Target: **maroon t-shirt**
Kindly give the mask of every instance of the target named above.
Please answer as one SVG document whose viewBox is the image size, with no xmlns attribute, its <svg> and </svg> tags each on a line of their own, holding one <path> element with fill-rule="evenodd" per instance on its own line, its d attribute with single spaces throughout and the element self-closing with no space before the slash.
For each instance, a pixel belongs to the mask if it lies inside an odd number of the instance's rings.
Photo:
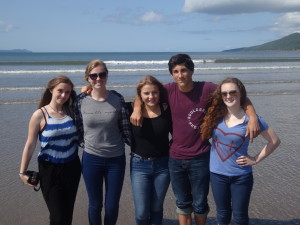
<svg viewBox="0 0 300 225">
<path fill-rule="evenodd" d="M 217 88 L 216 84 L 209 82 L 194 82 L 194 87 L 192 91 L 188 92 L 181 92 L 178 87 L 177 83 L 170 83 L 165 85 L 167 92 L 166 94 L 168 103 L 171 109 L 173 130 L 170 151 L 170 157 L 180 159 L 190 159 L 200 155 L 210 150 L 210 144 L 208 140 L 202 141 L 200 131 L 200 126 L 206 113 L 209 106 L 209 99 L 213 91 Z"/>
</svg>

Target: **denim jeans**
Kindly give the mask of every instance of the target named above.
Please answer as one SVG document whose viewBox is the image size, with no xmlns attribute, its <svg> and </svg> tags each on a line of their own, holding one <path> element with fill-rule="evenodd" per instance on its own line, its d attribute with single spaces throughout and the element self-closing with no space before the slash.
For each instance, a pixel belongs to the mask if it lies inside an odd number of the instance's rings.
<svg viewBox="0 0 300 225">
<path fill-rule="evenodd" d="M 163 217 L 163 205 L 167 190 L 169 186 L 170 180 L 168 166 L 168 157 L 163 157 L 153 160 L 149 160 L 142 158 L 138 156 L 132 155 L 130 169 L 132 189 L 135 207 L 135 217 L 137 225 L 161 225 Z"/>
<path fill-rule="evenodd" d="M 124 179 L 125 167 L 125 155 L 120 156 L 111 158 L 105 158 L 90 154 L 84 151 L 82 158 L 82 171 L 88 195 L 89 201 L 89 207 L 88 211 L 89 223 L 91 225 L 102 225 L 101 217 L 101 213 L 103 205 L 103 180 L 105 183 L 105 208 L 104 225 L 115 225 L 117 221 L 119 209 L 119 202 L 121 194 Z"/>
<path fill-rule="evenodd" d="M 209 205 L 208 207 L 207 197 L 209 190 L 209 152 L 199 156 L 191 159 L 179 159 L 169 158 L 169 166 L 171 182 L 173 191 L 176 198 L 177 212 L 179 214 L 188 215 L 193 212 L 198 217 L 206 217 L 209 211 Z"/>
<path fill-rule="evenodd" d="M 250 198 L 251 193 L 253 185 L 253 174 L 251 173 L 245 175 L 237 176 L 227 176 L 214 173 L 211 173 L 210 177 L 212 190 L 217 210 L 217 220 L 219 225 L 226 225 L 230 224 L 231 220 L 231 215 L 233 214 L 233 224 L 238 225 L 249 225 L 248 209 Z"/>
</svg>

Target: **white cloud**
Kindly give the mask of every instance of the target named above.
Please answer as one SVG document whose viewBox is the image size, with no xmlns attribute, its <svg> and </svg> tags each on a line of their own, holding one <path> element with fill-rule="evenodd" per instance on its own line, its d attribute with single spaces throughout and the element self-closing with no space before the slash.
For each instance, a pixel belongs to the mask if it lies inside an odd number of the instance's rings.
<svg viewBox="0 0 300 225">
<path fill-rule="evenodd" d="M 10 24 L 5 23 L 4 21 L 0 21 L 0 31 L 9 32 L 13 29 L 13 26 Z"/>
<path fill-rule="evenodd" d="M 185 3 L 183 9 L 184 12 L 196 12 L 210 14 L 235 14 L 246 13 L 267 12 L 280 13 L 291 12 L 295 12 L 300 11 L 300 0 L 263 0 L 265 1 L 259 0 L 208 0 L 185 0 Z"/>
<path fill-rule="evenodd" d="M 275 20 L 274 27 L 270 29 L 273 31 L 275 31 L 283 35 L 294 33 L 300 31 L 300 12 L 294 12 L 292 13 L 287 13 L 279 17 Z"/>
<path fill-rule="evenodd" d="M 150 12 L 148 12 L 144 14 L 140 17 L 141 21 L 146 22 L 161 22 L 163 20 L 163 16 L 160 14 L 156 13 L 152 11 Z"/>
</svg>

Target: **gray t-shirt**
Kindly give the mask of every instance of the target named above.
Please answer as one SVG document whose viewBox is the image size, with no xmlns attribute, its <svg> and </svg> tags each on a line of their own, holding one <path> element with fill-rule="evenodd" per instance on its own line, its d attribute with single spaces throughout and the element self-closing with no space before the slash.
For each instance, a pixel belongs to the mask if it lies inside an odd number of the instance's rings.
<svg viewBox="0 0 300 225">
<path fill-rule="evenodd" d="M 82 100 L 81 111 L 82 115 L 84 132 L 84 141 L 85 145 L 84 150 L 88 153 L 107 158 L 120 156 L 124 154 L 125 145 L 122 139 L 122 135 L 120 131 L 118 122 L 120 117 L 122 105 L 122 100 L 118 95 L 111 91 L 109 91 L 108 98 L 104 101 L 95 101 L 89 94 Z"/>
</svg>

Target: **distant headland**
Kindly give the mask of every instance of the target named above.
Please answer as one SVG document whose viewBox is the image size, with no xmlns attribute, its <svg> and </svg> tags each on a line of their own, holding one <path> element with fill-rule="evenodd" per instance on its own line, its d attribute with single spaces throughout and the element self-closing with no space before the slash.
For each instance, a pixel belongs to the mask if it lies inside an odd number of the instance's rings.
<svg viewBox="0 0 300 225">
<path fill-rule="evenodd" d="M 32 51 L 25 49 L 14 49 L 10 50 L 0 50 L 0 53 L 32 53 Z"/>
<path fill-rule="evenodd" d="M 290 35 L 289 35 L 277 40 L 265 43 L 260 45 L 249 47 L 239 48 L 222 51 L 225 52 L 231 52 L 250 51 L 300 51 L 300 33 L 294 33 Z"/>
</svg>

